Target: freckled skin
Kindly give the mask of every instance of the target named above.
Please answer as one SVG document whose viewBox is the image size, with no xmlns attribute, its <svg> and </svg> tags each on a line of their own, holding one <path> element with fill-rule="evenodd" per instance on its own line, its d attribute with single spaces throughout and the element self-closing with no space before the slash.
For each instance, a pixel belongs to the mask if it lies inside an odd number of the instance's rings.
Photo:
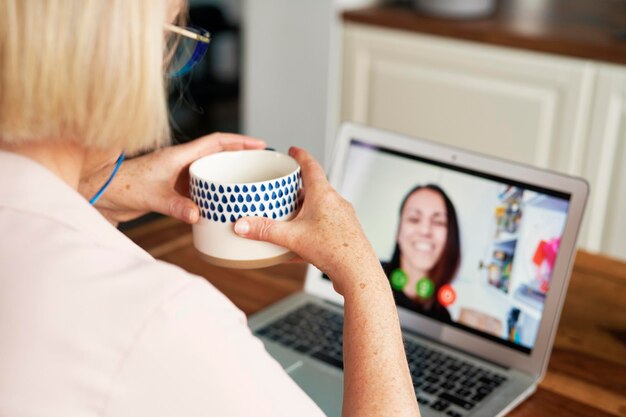
<svg viewBox="0 0 626 417">
<path fill-rule="evenodd" d="M 305 196 L 301 210 L 294 219 L 288 222 L 278 222 L 262 218 L 248 218 L 249 232 L 244 237 L 272 242 L 290 249 L 328 275 L 331 279 L 334 289 L 344 297 L 344 403 L 343 416 L 420 416 L 403 347 L 398 317 L 390 286 L 375 252 L 364 234 L 353 207 L 334 190 L 327 181 L 321 167 L 305 151 L 295 148 L 289 153 L 300 163 Z"/>
<path fill-rule="evenodd" d="M 112 223 L 131 220 L 152 211 L 167 215 L 192 224 L 199 219 L 199 209 L 189 197 L 189 178 L 188 169 L 190 164 L 201 157 L 221 151 L 252 149 L 264 149 L 266 142 L 242 135 L 218 133 L 214 133 L 185 144 L 167 147 L 135 158 L 129 158 L 123 162 L 116 176 L 102 197 L 96 204 L 96 208 Z M 114 155 L 110 163 L 97 171 L 81 178 L 78 190 L 87 199 L 91 198 L 108 178 L 112 170 L 112 165 L 118 157 Z M 192 218 L 188 217 L 189 211 L 193 212 Z"/>
</svg>

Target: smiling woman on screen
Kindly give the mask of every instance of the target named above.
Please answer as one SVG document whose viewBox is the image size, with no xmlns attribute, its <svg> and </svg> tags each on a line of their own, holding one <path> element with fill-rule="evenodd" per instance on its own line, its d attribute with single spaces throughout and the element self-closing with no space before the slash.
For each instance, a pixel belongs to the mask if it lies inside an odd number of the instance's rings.
<svg viewBox="0 0 626 417">
<path fill-rule="evenodd" d="M 398 305 L 446 321 L 450 321 L 450 315 L 445 306 L 440 303 L 438 294 L 441 289 L 452 281 L 460 264 L 461 257 L 458 219 L 452 202 L 442 189 L 435 185 L 416 186 L 406 195 L 401 204 L 399 224 L 394 252 L 389 262 L 383 265 L 392 287 L 395 300 Z"/>
</svg>

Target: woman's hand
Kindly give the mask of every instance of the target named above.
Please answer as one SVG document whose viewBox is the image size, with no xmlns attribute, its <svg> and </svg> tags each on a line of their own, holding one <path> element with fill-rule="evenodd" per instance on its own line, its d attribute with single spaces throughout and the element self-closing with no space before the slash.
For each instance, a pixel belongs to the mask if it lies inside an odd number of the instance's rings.
<svg viewBox="0 0 626 417">
<path fill-rule="evenodd" d="M 302 259 L 313 264 L 331 277 L 336 291 L 342 294 L 349 290 L 349 284 L 344 277 L 351 276 L 363 266 L 380 268 L 380 264 L 370 244 L 364 234 L 352 206 L 336 192 L 328 182 L 321 166 L 306 151 L 293 147 L 289 153 L 300 163 L 305 197 L 301 210 L 292 221 L 275 221 L 262 217 L 244 217 L 235 224 L 235 232 L 243 237 L 271 242 L 287 248 L 298 254 Z"/>
<path fill-rule="evenodd" d="M 191 224 L 199 220 L 199 209 L 189 197 L 189 180 L 188 167 L 192 162 L 201 157 L 218 152 L 248 149 L 263 149 L 266 145 L 264 141 L 237 134 L 215 133 L 184 144 L 163 148 L 146 155 L 125 161 L 109 187 L 95 206 L 112 223 L 130 220 L 149 212 L 156 212 L 177 218 Z M 86 178 L 81 179 L 79 190 L 85 198 L 91 198 L 107 179 L 113 168 L 109 166 Z"/>
<path fill-rule="evenodd" d="M 399 322 L 390 286 L 372 247 L 367 240 L 351 205 L 334 190 L 327 181 L 320 165 L 306 152 L 293 147 L 289 153 L 300 163 L 305 197 L 301 210 L 293 220 L 285 222 L 273 221 L 263 217 L 248 217 L 239 219 L 235 225 L 235 232 L 244 237 L 272 242 L 290 249 L 328 274 L 336 291 L 344 296 L 344 335 L 343 339 L 344 385 L 343 416 L 420 416 L 402 342 Z"/>
</svg>

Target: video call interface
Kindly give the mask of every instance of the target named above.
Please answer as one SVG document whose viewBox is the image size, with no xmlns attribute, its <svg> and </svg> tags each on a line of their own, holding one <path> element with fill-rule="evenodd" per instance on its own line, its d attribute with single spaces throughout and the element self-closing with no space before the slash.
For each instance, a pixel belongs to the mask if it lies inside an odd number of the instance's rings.
<svg viewBox="0 0 626 417">
<path fill-rule="evenodd" d="M 377 253 L 389 280 L 397 306 L 500 343 L 529 354 L 534 346 L 568 213 L 569 195 L 514 182 L 424 159 L 352 140 L 349 148 L 340 191 L 354 206 L 366 233 Z"/>
</svg>

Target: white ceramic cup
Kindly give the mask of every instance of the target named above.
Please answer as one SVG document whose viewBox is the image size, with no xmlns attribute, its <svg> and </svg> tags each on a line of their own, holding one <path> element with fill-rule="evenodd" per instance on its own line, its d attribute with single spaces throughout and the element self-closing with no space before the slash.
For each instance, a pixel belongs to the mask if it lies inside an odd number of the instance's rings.
<svg viewBox="0 0 626 417">
<path fill-rule="evenodd" d="M 261 268 L 285 262 L 295 255 L 287 249 L 267 242 L 255 241 L 237 236 L 234 232 L 234 224 L 240 217 L 261 216 L 276 220 L 287 221 L 294 217 L 299 206 L 298 199 L 301 187 L 300 168 L 296 160 L 287 155 L 269 150 L 247 150 L 222 152 L 203 157 L 192 163 L 189 169 L 190 177 L 190 196 L 200 209 L 200 219 L 193 227 L 193 243 L 205 261 L 218 266 L 243 269 Z"/>
</svg>

